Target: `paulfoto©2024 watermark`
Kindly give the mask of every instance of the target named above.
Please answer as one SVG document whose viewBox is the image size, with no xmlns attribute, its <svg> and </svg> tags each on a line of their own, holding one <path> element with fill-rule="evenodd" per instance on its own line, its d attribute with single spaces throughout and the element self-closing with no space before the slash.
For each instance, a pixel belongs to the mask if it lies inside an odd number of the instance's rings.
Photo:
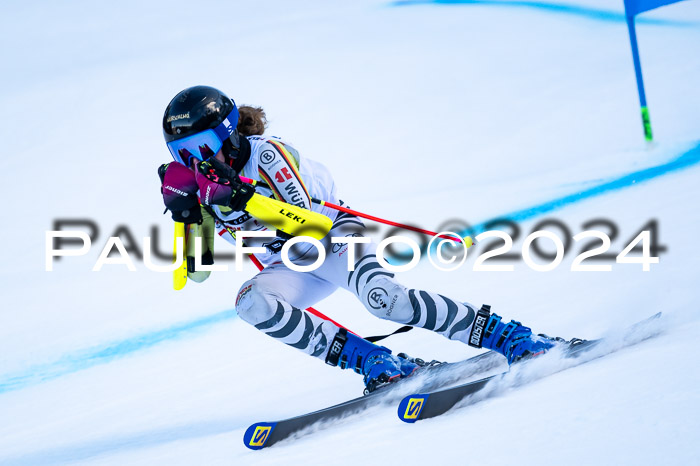
<svg viewBox="0 0 700 466">
<path fill-rule="evenodd" d="M 522 259 L 530 269 L 541 272 L 551 271 L 559 267 L 574 242 L 584 245 L 570 265 L 570 270 L 576 272 L 612 272 L 613 264 L 600 262 L 613 260 L 618 264 L 640 264 L 643 272 L 649 271 L 651 264 L 660 263 L 657 254 L 667 249 L 657 244 L 657 223 L 654 219 L 644 226 L 651 228 L 639 231 L 618 254 L 609 253 L 612 241 L 607 232 L 591 229 L 572 235 L 562 222 L 550 219 L 535 226 L 556 227 L 565 234 L 561 236 L 551 231 L 535 229 L 523 241 L 519 252 L 511 252 L 515 241 L 510 234 L 498 229 L 485 231 L 473 237 L 467 237 L 451 231 L 441 231 L 430 239 L 420 240 L 421 244 L 410 237 L 398 235 L 387 236 L 378 243 L 376 251 L 377 261 L 386 269 L 393 272 L 403 272 L 413 269 L 425 255 L 436 269 L 443 271 L 456 271 L 464 265 L 472 244 L 484 245 L 472 266 L 472 271 L 492 271 L 507 272 L 515 270 L 513 263 L 502 263 L 509 259 Z M 181 266 L 185 258 L 183 238 L 176 238 L 175 254 L 169 255 L 154 250 L 151 237 L 143 237 L 142 251 L 134 252 L 133 235 L 128 233 L 131 253 L 120 236 L 110 236 L 91 270 L 98 272 L 106 265 L 124 266 L 130 271 L 137 271 L 132 255 L 143 261 L 147 269 L 156 272 L 172 272 Z M 311 272 L 318 269 L 326 259 L 327 247 L 320 241 L 307 236 L 298 236 L 285 241 L 279 253 L 281 261 L 290 269 L 301 272 Z M 83 230 L 46 230 L 45 243 L 45 271 L 53 271 L 54 259 L 87 255 L 91 250 L 94 239 Z M 235 236 L 235 271 L 242 271 L 244 259 L 248 254 L 258 254 L 267 252 L 263 246 L 247 246 L 244 241 L 249 238 L 275 238 L 275 231 L 236 231 Z M 354 271 L 357 244 L 371 243 L 371 238 L 359 235 L 330 238 L 331 250 L 347 245 L 347 271 Z M 202 238 L 194 237 L 194 269 L 198 271 L 229 271 L 227 264 L 202 264 Z M 294 263 L 289 256 L 290 249 L 303 243 L 316 250 L 314 263 L 301 265 Z M 608 220 L 598 220 L 596 224 L 605 226 L 615 239 L 618 227 Z M 517 239 L 521 231 L 514 222 L 501 220 L 500 225 L 508 224 Z M 173 264 L 157 265 L 153 260 L 153 255 L 162 260 L 175 256 Z M 81 247 L 67 249 L 62 246 L 61 240 Z M 546 252 L 541 245 L 544 241 L 553 252 Z M 403 251 L 397 253 L 395 245 L 403 245 Z M 408 262 L 401 265 L 389 262 L 387 258 L 395 262 Z"/>
</svg>

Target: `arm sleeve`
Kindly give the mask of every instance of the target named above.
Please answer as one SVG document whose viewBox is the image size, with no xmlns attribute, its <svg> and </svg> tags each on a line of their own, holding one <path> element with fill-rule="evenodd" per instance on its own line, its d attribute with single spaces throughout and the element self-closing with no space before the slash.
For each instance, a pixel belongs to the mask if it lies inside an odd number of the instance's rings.
<svg viewBox="0 0 700 466">
<path fill-rule="evenodd" d="M 261 149 L 258 170 L 260 176 L 270 187 L 276 199 L 311 210 L 311 197 L 304 182 L 301 178 L 299 168 L 300 158 L 298 152 L 293 148 L 279 141 L 269 140 Z"/>
</svg>

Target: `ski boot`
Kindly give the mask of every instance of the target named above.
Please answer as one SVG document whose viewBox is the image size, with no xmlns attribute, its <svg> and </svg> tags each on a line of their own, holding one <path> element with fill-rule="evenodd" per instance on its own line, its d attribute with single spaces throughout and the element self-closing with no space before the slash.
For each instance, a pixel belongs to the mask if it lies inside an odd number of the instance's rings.
<svg viewBox="0 0 700 466">
<path fill-rule="evenodd" d="M 394 356 L 388 348 L 374 344 L 341 328 L 336 335 L 331 345 L 326 359 L 326 363 L 333 366 L 339 366 L 343 369 L 352 368 L 355 372 L 363 375 L 365 387 L 364 394 L 368 394 L 401 378 L 408 377 L 420 367 L 427 364 L 420 359 L 408 357 L 404 352 Z"/>
<path fill-rule="evenodd" d="M 512 321 L 506 324 L 501 321 L 501 317 L 495 314 L 490 314 L 490 305 L 483 305 L 478 312 L 471 331 L 468 342 L 470 346 L 492 350 L 505 356 L 509 364 L 534 357 L 544 353 L 558 344 L 565 344 L 571 347 L 584 343 L 586 341 L 575 338 L 568 341 L 558 337 L 554 338 L 543 334 L 533 335 L 531 329 L 516 321 Z"/>
</svg>

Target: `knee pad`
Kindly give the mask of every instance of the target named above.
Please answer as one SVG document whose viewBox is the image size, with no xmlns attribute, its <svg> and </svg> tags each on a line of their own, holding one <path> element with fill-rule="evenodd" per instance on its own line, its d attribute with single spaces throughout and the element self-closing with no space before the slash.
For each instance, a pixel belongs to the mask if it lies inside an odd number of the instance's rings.
<svg viewBox="0 0 700 466">
<path fill-rule="evenodd" d="M 413 316 L 413 311 L 409 300 L 407 288 L 396 281 L 392 278 L 385 276 L 381 276 L 367 282 L 362 289 L 360 294 L 360 298 L 363 304 L 371 313 L 380 318 L 401 323 L 410 321 Z"/>
<path fill-rule="evenodd" d="M 236 299 L 235 306 L 236 311 L 241 319 L 253 325 L 258 324 L 272 318 L 275 313 L 276 305 L 274 297 L 256 284 L 254 280 L 248 280 L 240 289 Z"/>
</svg>

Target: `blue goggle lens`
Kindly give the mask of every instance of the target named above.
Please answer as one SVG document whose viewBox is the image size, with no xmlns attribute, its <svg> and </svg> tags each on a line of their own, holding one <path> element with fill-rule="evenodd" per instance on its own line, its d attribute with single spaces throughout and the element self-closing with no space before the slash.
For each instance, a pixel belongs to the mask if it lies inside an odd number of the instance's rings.
<svg viewBox="0 0 700 466">
<path fill-rule="evenodd" d="M 167 146 L 174 160 L 188 167 L 193 157 L 201 161 L 215 155 L 221 149 L 223 142 L 212 128 L 210 129 L 182 139 L 169 142 Z"/>
</svg>

